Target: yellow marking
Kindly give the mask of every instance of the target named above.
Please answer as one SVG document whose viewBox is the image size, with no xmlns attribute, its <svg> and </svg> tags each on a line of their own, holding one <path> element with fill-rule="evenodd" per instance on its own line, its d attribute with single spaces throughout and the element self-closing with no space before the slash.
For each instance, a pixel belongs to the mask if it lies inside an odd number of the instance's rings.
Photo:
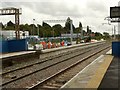
<svg viewBox="0 0 120 90">
<path fill-rule="evenodd" d="M 95 74 L 92 78 L 88 83 L 86 87 L 87 88 L 98 88 L 107 70 L 110 64 L 113 59 L 113 56 L 111 55 L 106 55 L 104 60 L 102 64 L 100 65 Z"/>
</svg>

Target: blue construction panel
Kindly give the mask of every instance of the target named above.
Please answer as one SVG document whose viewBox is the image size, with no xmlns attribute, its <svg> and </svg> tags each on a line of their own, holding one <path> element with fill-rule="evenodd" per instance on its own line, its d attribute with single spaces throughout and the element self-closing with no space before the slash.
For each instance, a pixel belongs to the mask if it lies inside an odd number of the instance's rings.
<svg viewBox="0 0 120 90">
<path fill-rule="evenodd" d="M 112 55 L 118 57 L 120 57 L 120 41 L 115 41 L 117 42 L 112 42 Z"/>
<path fill-rule="evenodd" d="M 4 53 L 9 52 L 8 49 L 8 42 L 6 41 L 0 41 L 0 53 Z"/>
<path fill-rule="evenodd" d="M 22 39 L 18 40 L 9 40 L 8 43 L 8 48 L 9 52 L 12 52 L 23 51 L 27 50 L 27 43 L 26 39 Z"/>
</svg>

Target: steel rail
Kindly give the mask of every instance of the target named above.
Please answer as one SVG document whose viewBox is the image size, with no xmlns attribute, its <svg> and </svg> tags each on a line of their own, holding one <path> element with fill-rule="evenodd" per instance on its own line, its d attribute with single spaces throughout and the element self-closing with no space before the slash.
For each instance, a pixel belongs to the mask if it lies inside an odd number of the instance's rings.
<svg viewBox="0 0 120 90">
<path fill-rule="evenodd" d="M 88 59 L 89 58 L 90 58 L 95 55 L 110 47 L 111 46 L 108 46 L 103 49 L 91 54 L 86 57 L 81 59 L 73 64 L 69 66 L 64 69 L 63 69 L 49 77 L 41 81 L 36 84 L 32 85 L 34 86 L 28 87 L 27 86 L 27 90 L 31 90 L 36 88 L 38 86 L 42 85 L 46 83 L 53 78 L 54 78 L 68 70 L 72 68 L 82 62 Z"/>
<path fill-rule="evenodd" d="M 70 59 L 83 54 L 87 53 L 87 52 L 91 50 L 87 50 L 87 51 L 81 53 L 68 58 L 64 60 L 60 61 L 48 66 L 42 68 L 38 70 L 34 71 L 30 73 L 17 78 L 11 80 L 4 83 L 1 84 L 3 85 L 0 85 L 1 86 L 4 86 L 5 85 L 13 82 L 23 78 L 33 74 L 43 70 L 55 65 L 69 60 Z"/>
<path fill-rule="evenodd" d="M 75 51 L 79 51 L 78 48 L 77 50 L 71 51 L 66 53 L 60 54 L 54 57 L 50 58 L 44 58 L 40 61 L 27 65 L 23 66 L 24 67 L 20 67 L 10 70 L 9 70 L 5 72 L 0 73 L 0 75 L 4 75 L 8 73 L 9 73 L 22 69 L 33 66 L 34 65 L 43 63 L 53 59 L 58 58 L 64 55 L 69 55 L 71 53 Z M 86 47 L 88 48 L 95 47 L 93 46 L 89 46 L 91 47 Z M 80 50 L 85 49 L 87 48 L 83 48 Z M 101 44 L 100 43 L 100 45 L 101 45 Z M 96 46 L 97 46 L 97 45 L 96 44 Z"/>
</svg>

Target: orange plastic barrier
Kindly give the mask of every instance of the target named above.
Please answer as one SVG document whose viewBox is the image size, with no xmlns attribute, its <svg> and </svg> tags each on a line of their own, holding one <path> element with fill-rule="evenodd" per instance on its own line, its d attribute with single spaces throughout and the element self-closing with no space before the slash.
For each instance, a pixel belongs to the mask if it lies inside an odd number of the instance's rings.
<svg viewBox="0 0 120 90">
<path fill-rule="evenodd" d="M 62 41 L 61 44 L 61 46 L 64 46 L 64 41 Z"/>
<path fill-rule="evenodd" d="M 43 49 L 46 49 L 46 42 L 44 41 L 40 43 L 43 45 Z"/>
<path fill-rule="evenodd" d="M 49 50 L 51 47 L 51 42 L 48 42 L 48 46 L 47 44 Z"/>
</svg>

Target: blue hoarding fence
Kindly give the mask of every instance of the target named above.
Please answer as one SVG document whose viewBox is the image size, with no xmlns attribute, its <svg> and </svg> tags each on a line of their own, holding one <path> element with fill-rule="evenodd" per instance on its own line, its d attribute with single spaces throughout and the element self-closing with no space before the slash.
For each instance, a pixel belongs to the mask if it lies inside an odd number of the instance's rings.
<svg viewBox="0 0 120 90">
<path fill-rule="evenodd" d="M 27 49 L 27 40 L 25 39 L 22 39 L 18 40 L 10 40 L 4 41 L 0 41 L 0 52 L 2 53 L 13 52 L 22 51 L 26 51 Z"/>
<path fill-rule="evenodd" d="M 120 41 L 115 41 L 117 42 L 112 42 L 112 55 L 117 56 L 115 57 L 120 57 Z"/>
<path fill-rule="evenodd" d="M 1 53 L 4 52 L 2 53 L 8 52 L 8 42 L 6 41 L 0 41 L 0 53 Z"/>
</svg>

